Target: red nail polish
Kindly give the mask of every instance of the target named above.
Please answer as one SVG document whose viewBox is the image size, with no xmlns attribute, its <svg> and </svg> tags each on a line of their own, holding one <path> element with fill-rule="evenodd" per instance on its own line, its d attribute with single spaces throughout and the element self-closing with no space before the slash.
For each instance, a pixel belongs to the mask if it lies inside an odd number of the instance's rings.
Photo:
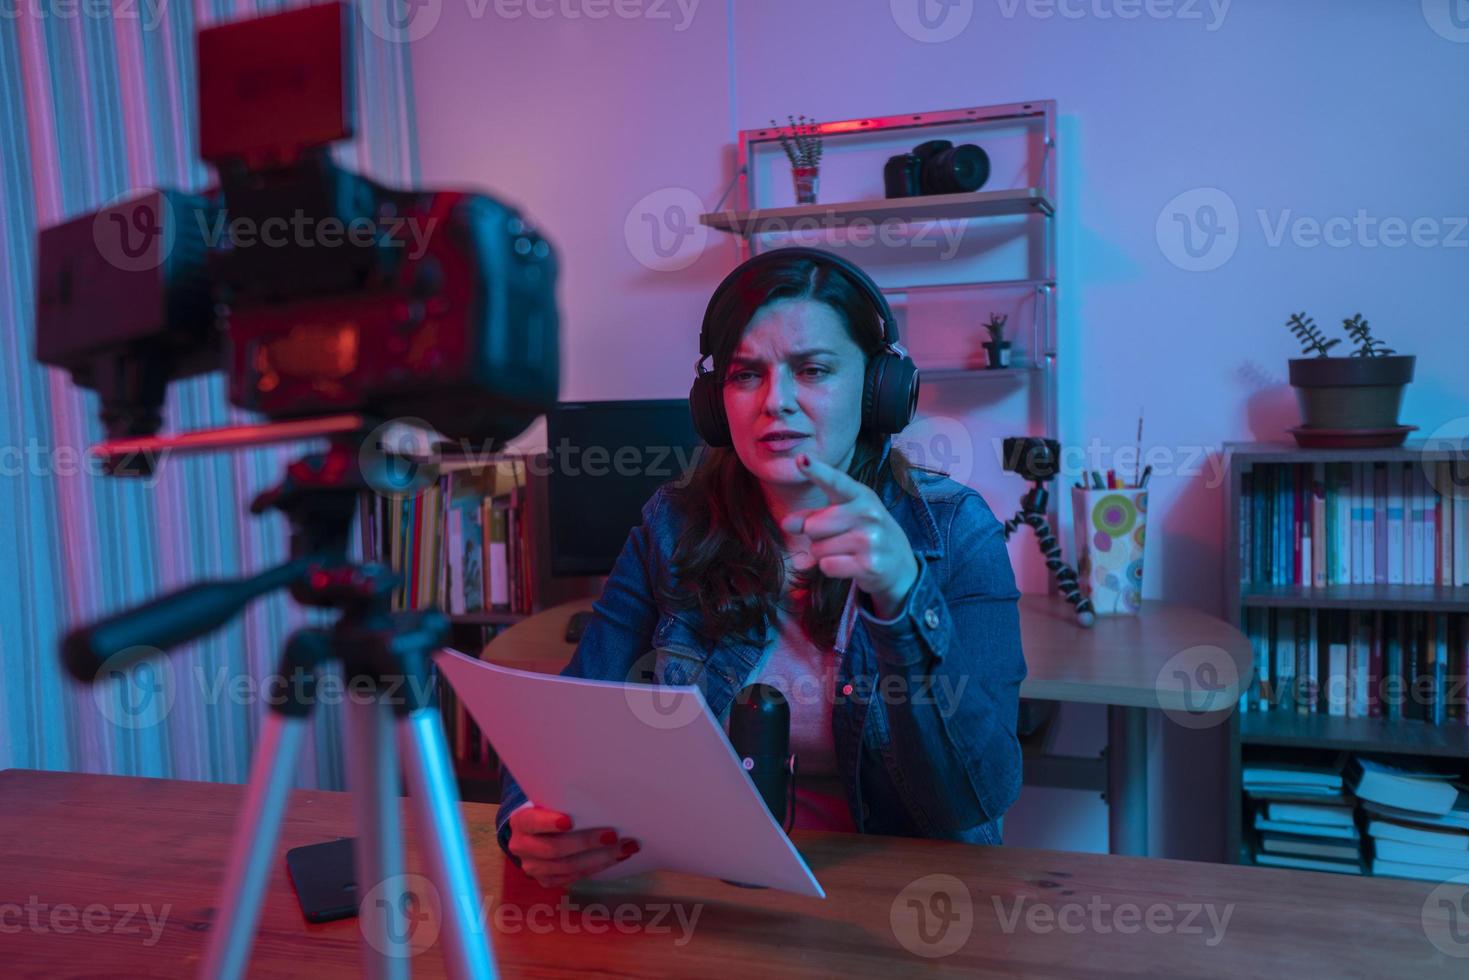
<svg viewBox="0 0 1469 980">
<path fill-rule="evenodd" d="M 599 840 L 602 845 L 611 845 L 617 842 L 617 836 L 614 830 L 605 830 L 600 836 Z"/>
<path fill-rule="evenodd" d="M 623 842 L 621 849 L 620 859 L 624 859 L 633 855 L 640 851 L 640 846 L 638 842 L 634 840 L 628 840 Z"/>
<path fill-rule="evenodd" d="M 809 466 L 809 456 L 806 454 L 800 454 L 797 458 L 798 465 L 803 468 Z"/>
<path fill-rule="evenodd" d="M 560 815 L 556 822 L 556 826 L 559 831 L 568 831 L 572 829 L 573 823 L 570 817 L 565 815 Z"/>
</svg>

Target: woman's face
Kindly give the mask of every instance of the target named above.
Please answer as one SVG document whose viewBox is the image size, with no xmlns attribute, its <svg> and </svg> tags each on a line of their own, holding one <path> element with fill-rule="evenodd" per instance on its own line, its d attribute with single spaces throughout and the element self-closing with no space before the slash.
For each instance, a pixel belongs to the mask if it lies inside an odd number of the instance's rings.
<svg viewBox="0 0 1469 980">
<path fill-rule="evenodd" d="M 790 298 L 765 305 L 753 317 L 732 357 L 722 392 L 734 449 L 746 469 L 767 484 L 805 484 L 794 459 L 803 452 L 845 471 L 849 464 L 861 423 L 861 403 L 867 358 L 851 336 L 840 314 L 823 302 Z"/>
</svg>

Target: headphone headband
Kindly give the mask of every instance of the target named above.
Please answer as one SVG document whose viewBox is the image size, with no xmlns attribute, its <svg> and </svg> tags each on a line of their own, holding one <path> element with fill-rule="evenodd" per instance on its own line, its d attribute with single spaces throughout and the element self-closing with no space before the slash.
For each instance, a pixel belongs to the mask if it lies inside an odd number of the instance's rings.
<svg viewBox="0 0 1469 980">
<path fill-rule="evenodd" d="M 806 259 L 843 273 L 863 294 L 878 313 L 882 328 L 884 344 L 890 348 L 897 348 L 899 339 L 896 320 L 885 297 L 870 276 L 849 260 L 826 250 L 803 246 L 794 246 L 775 249 L 755 255 L 738 266 L 723 279 L 712 295 L 702 322 L 699 340 L 700 361 L 712 354 L 709 337 L 711 321 L 722 296 L 740 278 L 752 269 L 779 262 Z"/>
</svg>

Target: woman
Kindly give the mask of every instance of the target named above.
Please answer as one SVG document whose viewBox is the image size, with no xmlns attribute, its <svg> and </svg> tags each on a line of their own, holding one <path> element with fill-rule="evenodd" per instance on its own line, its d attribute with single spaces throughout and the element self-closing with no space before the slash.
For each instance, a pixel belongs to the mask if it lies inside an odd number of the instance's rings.
<svg viewBox="0 0 1469 980">
<path fill-rule="evenodd" d="M 717 289 L 706 318 L 707 342 L 730 448 L 708 449 L 686 486 L 665 485 L 647 503 L 594 608 L 594 617 L 564 674 L 598 679 L 699 685 L 712 711 L 724 718 L 737 691 L 756 681 L 771 683 L 788 697 L 798 774 L 796 826 L 999 844 L 998 820 L 1018 794 L 1022 763 L 1015 733 L 1019 685 L 1024 676 L 1016 589 L 1000 523 L 977 492 L 945 478 L 910 466 L 877 422 L 867 367 L 876 357 L 893 356 L 884 339 L 879 295 L 859 270 L 815 249 L 783 249 L 756 256 Z M 503 785 L 499 840 L 525 871 L 546 886 L 563 886 L 635 854 L 640 844 L 606 827 L 576 827 L 570 816 L 530 804 L 508 772 Z"/>
</svg>

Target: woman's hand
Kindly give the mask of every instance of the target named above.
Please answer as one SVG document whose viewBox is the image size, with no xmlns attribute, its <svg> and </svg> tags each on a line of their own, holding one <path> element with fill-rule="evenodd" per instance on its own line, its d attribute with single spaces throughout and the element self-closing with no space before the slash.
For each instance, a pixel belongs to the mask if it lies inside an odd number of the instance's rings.
<svg viewBox="0 0 1469 980">
<path fill-rule="evenodd" d="M 579 879 L 596 873 L 635 854 L 641 848 L 635 840 L 618 838 L 616 831 L 608 827 L 574 830 L 570 816 L 526 802 L 513 811 L 509 819 L 511 831 L 507 849 L 521 862 L 521 868 L 544 887 L 563 887 Z"/>
<path fill-rule="evenodd" d="M 874 613 L 885 620 L 897 614 L 917 578 L 918 563 L 906 535 L 872 489 L 821 460 L 802 454 L 797 459 L 797 468 L 826 493 L 829 506 L 793 512 L 782 519 L 781 529 L 789 534 L 805 534 L 813 542 L 808 556 L 794 555 L 792 561 L 799 571 L 818 565 L 825 575 L 837 578 L 851 578 L 871 599 Z"/>
</svg>

